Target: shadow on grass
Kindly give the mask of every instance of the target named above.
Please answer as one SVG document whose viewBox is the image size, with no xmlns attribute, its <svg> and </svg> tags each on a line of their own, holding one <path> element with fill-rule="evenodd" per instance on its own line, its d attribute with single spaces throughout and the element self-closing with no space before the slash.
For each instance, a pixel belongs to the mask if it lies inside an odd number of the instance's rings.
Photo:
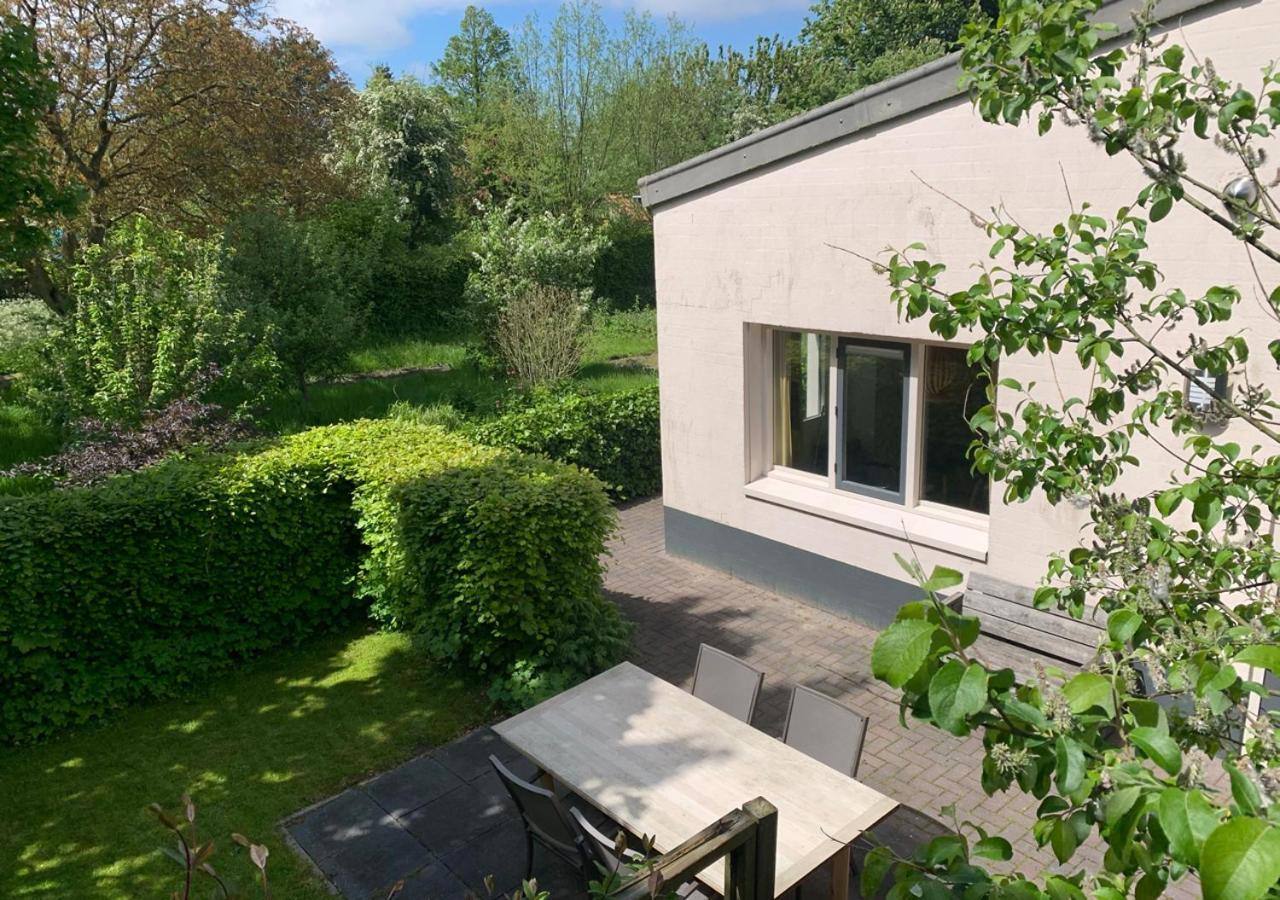
<svg viewBox="0 0 1280 900">
<path fill-rule="evenodd" d="M 476 687 L 432 669 L 403 636 L 368 632 L 363 628 L 319 639 L 299 649 L 276 653 L 188 698 L 131 710 L 109 724 L 32 747 L 0 749 L 0 897 L 166 897 L 177 885 L 178 868 L 159 851 L 169 838 L 142 810 L 153 800 L 171 809 L 185 790 L 197 803 L 202 836 L 216 839 L 219 849 L 211 862 L 244 885 L 249 864 L 227 836 L 235 830 L 269 846 L 273 895 L 277 898 L 319 898 L 328 896 L 298 858 L 286 848 L 275 825 L 280 819 L 361 779 L 452 737 L 489 717 L 489 705 Z"/>
<path fill-rule="evenodd" d="M 506 392 L 507 386 L 503 380 L 483 372 L 473 364 L 446 371 L 417 372 L 395 377 L 313 385 L 305 399 L 297 391 L 275 400 L 262 417 L 263 426 L 272 431 L 289 432 L 356 419 L 384 417 L 392 405 L 400 401 L 420 406 L 449 403 L 465 412 L 488 409 Z"/>
</svg>

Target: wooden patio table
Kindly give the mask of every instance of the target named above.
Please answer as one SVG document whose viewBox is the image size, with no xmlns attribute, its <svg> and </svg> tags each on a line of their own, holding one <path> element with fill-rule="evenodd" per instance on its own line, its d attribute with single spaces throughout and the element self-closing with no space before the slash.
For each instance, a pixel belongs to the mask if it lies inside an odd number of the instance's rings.
<svg viewBox="0 0 1280 900">
<path fill-rule="evenodd" d="M 832 866 L 832 898 L 842 900 L 848 896 L 849 844 L 898 805 L 895 801 L 792 748 L 630 663 L 624 663 L 493 727 L 496 732 L 526 756 L 635 835 L 653 835 L 658 852 L 670 850 L 745 802 L 761 796 L 777 808 L 777 856 L 774 896 L 781 895 L 824 862 Z M 699 880 L 723 894 L 726 867 L 717 863 L 700 873 Z"/>
</svg>

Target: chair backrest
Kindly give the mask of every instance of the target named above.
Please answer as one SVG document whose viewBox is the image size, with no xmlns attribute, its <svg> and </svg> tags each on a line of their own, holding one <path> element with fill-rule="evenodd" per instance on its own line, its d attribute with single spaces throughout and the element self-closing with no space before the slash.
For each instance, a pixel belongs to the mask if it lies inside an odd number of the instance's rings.
<svg viewBox="0 0 1280 900">
<path fill-rule="evenodd" d="M 793 691 L 782 738 L 786 744 L 852 777 L 857 775 L 868 722 L 867 718 L 825 695 L 808 687 L 797 686 Z"/>
<path fill-rule="evenodd" d="M 582 858 L 582 839 L 560 802 L 553 792 L 524 781 L 513 773 L 495 756 L 490 755 L 490 761 L 513 799 L 528 829 L 542 840 L 575 858 Z"/>
<path fill-rule="evenodd" d="M 636 852 L 628 849 L 624 850 L 622 859 L 617 854 L 616 839 L 611 839 L 593 825 L 577 807 L 569 809 L 575 825 L 585 838 L 588 855 L 594 864 L 606 873 L 615 873 L 620 871 L 624 861 L 642 861 L 642 856 Z"/>
<path fill-rule="evenodd" d="M 692 689 L 693 695 L 715 707 L 747 723 L 751 721 L 764 677 L 762 673 L 736 657 L 703 643 L 699 649 Z"/>
</svg>

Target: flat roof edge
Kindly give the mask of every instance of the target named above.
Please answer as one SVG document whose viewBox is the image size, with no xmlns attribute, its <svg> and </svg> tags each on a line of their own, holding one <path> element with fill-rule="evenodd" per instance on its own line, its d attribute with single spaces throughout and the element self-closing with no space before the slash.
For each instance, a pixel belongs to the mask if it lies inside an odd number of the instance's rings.
<svg viewBox="0 0 1280 900">
<path fill-rule="evenodd" d="M 638 180 L 640 199 L 646 208 L 656 207 L 692 193 L 855 134 L 866 129 L 961 96 L 959 55 L 958 51 L 861 90 Z M 1108 0 L 1099 12 L 1098 20 L 1118 25 L 1117 40 L 1133 31 L 1131 15 L 1142 5 L 1142 0 Z M 1175 17 L 1224 0 L 1162 0 L 1156 11 L 1163 25 Z"/>
</svg>

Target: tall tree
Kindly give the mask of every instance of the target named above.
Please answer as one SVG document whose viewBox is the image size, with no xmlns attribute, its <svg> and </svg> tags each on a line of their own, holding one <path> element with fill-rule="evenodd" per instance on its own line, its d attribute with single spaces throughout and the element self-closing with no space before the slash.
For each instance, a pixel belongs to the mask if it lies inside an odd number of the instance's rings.
<svg viewBox="0 0 1280 900">
<path fill-rule="evenodd" d="M 510 83 L 513 67 L 510 34 L 498 25 L 490 13 L 481 7 L 467 6 L 461 20 L 458 33 L 450 37 L 441 59 L 432 66 L 433 73 L 448 94 L 471 119 L 479 118 L 486 101 L 495 89 L 504 88 Z"/>
<path fill-rule="evenodd" d="M 805 66 L 812 76 L 807 93 L 796 98 L 808 106 L 819 105 L 937 58 L 954 48 L 962 26 L 975 15 L 988 16 L 996 12 L 995 0 L 820 0 L 813 7 L 800 36 Z"/>
<path fill-rule="evenodd" d="M 55 217 L 72 210 L 75 198 L 73 192 L 59 188 L 54 179 L 54 161 L 41 140 L 40 120 L 56 99 L 56 87 L 46 74 L 36 52 L 33 30 L 9 16 L 0 16 L 0 277 L 7 277 L 50 241 L 49 226 Z"/>
<path fill-rule="evenodd" d="M 61 183 L 79 186 L 85 194 L 84 214 L 65 222 L 62 257 L 74 258 L 82 244 L 99 242 L 111 224 L 140 211 L 159 221 L 198 227 L 216 226 L 250 203 L 268 202 L 300 210 L 332 195 L 338 186 L 324 162 L 334 121 L 351 90 L 326 50 L 307 32 L 287 21 L 266 19 L 252 0 L 211 4 L 201 0 L 0 0 L 35 32 L 37 50 L 57 86 L 58 99 L 43 116 L 44 137 L 57 156 Z M 39 259 L 32 261 L 31 289 L 56 311 L 65 311 L 71 302 Z"/>
<path fill-rule="evenodd" d="M 344 121 L 338 132 L 337 168 L 373 192 L 387 194 L 395 200 L 402 220 L 410 225 L 412 239 L 420 238 L 423 228 L 442 219 L 455 188 L 454 166 L 462 160 L 461 132 L 443 95 L 408 75 L 395 79 L 386 67 L 379 67 L 356 99 L 351 115 Z"/>
</svg>

